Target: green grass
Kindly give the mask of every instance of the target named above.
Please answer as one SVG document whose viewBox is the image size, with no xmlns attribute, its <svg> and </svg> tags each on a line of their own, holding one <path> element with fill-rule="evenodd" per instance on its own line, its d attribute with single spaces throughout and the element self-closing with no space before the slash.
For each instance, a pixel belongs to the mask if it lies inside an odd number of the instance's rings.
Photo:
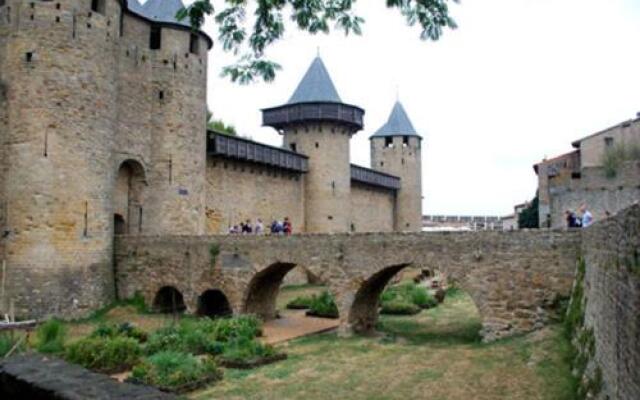
<svg viewBox="0 0 640 400">
<path fill-rule="evenodd" d="M 55 319 L 51 319 L 40 325 L 36 331 L 37 343 L 36 347 L 39 352 L 44 353 L 59 353 L 63 351 L 66 338 L 67 329 L 64 323 Z"/>
<path fill-rule="evenodd" d="M 481 343 L 479 339 L 480 320 L 474 304 L 464 292 L 457 290 L 449 293 L 444 303 L 433 309 L 425 310 L 414 316 L 381 316 L 379 328 L 384 335 L 371 338 L 358 337 L 340 338 L 334 333 L 305 337 L 278 347 L 290 354 L 287 360 L 250 371 L 227 371 L 223 380 L 214 386 L 188 395 L 194 399 L 325 399 L 329 398 L 360 399 L 419 399 L 466 400 L 470 399 L 557 400 L 573 400 L 573 386 L 567 354 L 569 345 L 559 324 L 542 331 L 489 344 Z"/>
</svg>

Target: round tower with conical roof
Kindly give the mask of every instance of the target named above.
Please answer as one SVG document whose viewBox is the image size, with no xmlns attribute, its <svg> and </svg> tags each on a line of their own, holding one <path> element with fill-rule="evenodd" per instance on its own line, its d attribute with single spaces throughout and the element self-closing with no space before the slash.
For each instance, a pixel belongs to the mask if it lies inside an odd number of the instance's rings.
<svg viewBox="0 0 640 400">
<path fill-rule="evenodd" d="M 280 106 L 263 110 L 263 124 L 274 128 L 283 135 L 283 145 L 288 149 L 305 154 L 309 157 L 309 171 L 305 177 L 305 220 L 303 229 L 307 232 L 348 232 L 350 221 L 350 174 L 349 151 L 350 139 L 352 135 L 363 128 L 364 110 L 356 106 L 343 103 L 320 57 L 316 57 L 288 102 Z"/>
<path fill-rule="evenodd" d="M 371 145 L 371 160 L 372 168 L 401 178 L 401 188 L 397 191 L 395 217 L 395 231 L 421 231 L 422 211 L 421 158 L 421 146 L 422 138 L 416 131 L 401 103 L 397 100 L 386 123 L 370 137 Z"/>
</svg>

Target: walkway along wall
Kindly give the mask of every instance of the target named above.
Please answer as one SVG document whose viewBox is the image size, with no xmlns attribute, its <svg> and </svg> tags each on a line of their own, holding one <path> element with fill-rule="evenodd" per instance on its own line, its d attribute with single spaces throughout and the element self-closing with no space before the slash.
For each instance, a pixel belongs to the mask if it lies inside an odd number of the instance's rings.
<svg viewBox="0 0 640 400">
<path fill-rule="evenodd" d="M 638 312 L 640 308 L 640 206 L 635 205 L 608 219 L 597 223 L 583 232 L 582 250 L 584 263 L 579 270 L 569 315 L 575 317 L 574 344 L 578 347 L 579 355 L 576 359 L 575 368 L 580 375 L 581 390 L 584 395 L 591 393 L 593 399 L 616 399 L 625 400 L 640 399 L 640 318 Z"/>
<path fill-rule="evenodd" d="M 446 274 L 468 292 L 476 304 L 483 321 L 482 333 L 486 341 L 542 327 L 547 321 L 558 298 L 570 294 L 580 243 L 580 231 L 520 231 L 516 232 L 407 233 L 337 234 L 300 235 L 289 237 L 223 236 L 146 236 L 123 236 L 116 239 L 116 268 L 118 292 L 124 299 L 140 291 L 150 305 L 159 289 L 168 286 L 175 287 L 183 296 L 187 311 L 195 312 L 200 295 L 209 289 L 218 289 L 226 295 L 234 312 L 253 312 L 267 319 L 275 317 L 275 300 L 284 275 L 297 265 L 302 265 L 327 285 L 334 295 L 340 312 L 341 332 L 364 332 L 374 328 L 377 318 L 378 297 L 389 280 L 403 268 L 413 264 L 438 269 Z"/>
</svg>

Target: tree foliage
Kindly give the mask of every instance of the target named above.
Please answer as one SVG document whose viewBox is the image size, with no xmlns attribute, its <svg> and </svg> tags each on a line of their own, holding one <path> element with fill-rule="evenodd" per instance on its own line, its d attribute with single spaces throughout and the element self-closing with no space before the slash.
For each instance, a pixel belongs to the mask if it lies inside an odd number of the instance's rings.
<svg viewBox="0 0 640 400">
<path fill-rule="evenodd" d="M 259 78 L 265 81 L 272 81 L 280 68 L 279 64 L 265 58 L 264 54 L 267 47 L 283 37 L 285 30 L 285 12 L 299 30 L 313 34 L 330 32 L 332 26 L 346 34 L 361 34 L 364 19 L 354 13 L 353 7 L 357 0 L 258 0 L 251 2 L 244 0 L 221 0 L 219 10 L 215 10 L 212 0 L 196 0 L 190 5 L 178 11 L 176 17 L 180 20 L 188 19 L 193 29 L 198 29 L 203 25 L 206 14 L 213 16 L 218 28 L 218 38 L 225 51 L 229 51 L 238 57 L 236 63 L 223 67 L 223 75 L 229 77 L 234 82 L 245 84 L 252 82 Z M 421 40 L 439 40 L 445 28 L 455 29 L 457 25 L 449 14 L 449 4 L 460 0 L 385 0 L 387 8 L 398 10 L 410 26 L 419 25 L 421 30 L 420 35 Z"/>
<path fill-rule="evenodd" d="M 221 134 L 225 134 L 231 136 L 237 136 L 237 131 L 233 125 L 227 125 L 224 121 L 213 118 L 213 114 L 209 111 L 207 111 L 207 130 L 211 130 Z"/>
<path fill-rule="evenodd" d="M 518 216 L 518 226 L 520 229 L 527 228 L 539 228 L 539 220 L 538 205 L 539 207 L 538 193 L 534 198 L 527 206 Z"/>
</svg>

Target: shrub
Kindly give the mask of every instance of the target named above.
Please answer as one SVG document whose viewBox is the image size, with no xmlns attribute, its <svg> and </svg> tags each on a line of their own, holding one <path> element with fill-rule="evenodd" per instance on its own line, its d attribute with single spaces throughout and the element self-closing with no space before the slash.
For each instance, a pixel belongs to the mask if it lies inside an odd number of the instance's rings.
<svg viewBox="0 0 640 400">
<path fill-rule="evenodd" d="M 382 303 L 382 307 L 380 311 L 381 314 L 400 315 L 412 315 L 416 314 L 420 312 L 420 308 L 412 303 L 396 300 Z"/>
<path fill-rule="evenodd" d="M 183 320 L 178 324 L 162 328 L 153 333 L 149 338 L 145 348 L 147 355 L 163 351 L 184 352 L 198 354 L 208 353 L 216 355 L 221 353 L 225 343 L 238 338 L 252 339 L 261 334 L 261 323 L 255 316 L 241 316 L 232 318 L 226 318 L 213 320 L 205 318 L 196 320 Z"/>
<path fill-rule="evenodd" d="M 327 291 L 323 291 L 319 296 L 313 296 L 308 315 L 329 318 L 339 318 L 339 312 L 336 304 L 334 300 L 332 295 Z"/>
<path fill-rule="evenodd" d="M 274 347 L 270 345 L 262 343 L 254 339 L 242 338 L 238 338 L 228 343 L 225 347 L 222 356 L 224 359 L 234 361 L 252 361 L 261 358 L 270 357 L 276 354 Z"/>
<path fill-rule="evenodd" d="M 39 326 L 36 332 L 37 342 L 37 351 L 44 353 L 61 353 L 64 349 L 64 343 L 66 336 L 66 326 L 60 321 L 55 319 L 51 319 Z"/>
<path fill-rule="evenodd" d="M 297 297 L 288 303 L 287 302 L 286 308 L 291 309 L 310 309 L 313 302 L 313 297 L 311 296 L 299 296 L 301 297 Z"/>
<path fill-rule="evenodd" d="M 419 286 L 415 286 L 410 293 L 411 301 L 414 305 L 424 309 L 436 307 L 438 305 L 438 301 L 431 295 L 427 291 L 424 287 Z"/>
<path fill-rule="evenodd" d="M 145 342 L 148 336 L 147 333 L 127 322 L 118 325 L 114 324 L 101 323 L 91 334 L 90 337 L 107 338 L 114 338 L 118 336 L 129 337 L 138 341 L 139 342 Z"/>
<path fill-rule="evenodd" d="M 88 337 L 80 340 L 68 346 L 65 357 L 69 362 L 76 363 L 90 369 L 101 372 L 117 372 L 129 369 L 138 362 L 141 354 L 141 348 L 139 344 L 135 339 L 121 336 L 111 337 Z"/>
<path fill-rule="evenodd" d="M 23 339 L 25 337 L 21 337 L 14 339 L 11 335 L 4 333 L 0 333 L 0 358 L 5 357 L 10 350 L 15 346 L 17 342 Z M 26 346 L 23 341 L 12 354 L 24 350 Z"/>
<path fill-rule="evenodd" d="M 156 386 L 163 390 L 180 392 L 194 389 L 206 382 L 209 382 L 221 379 L 222 373 L 215 362 L 211 357 L 206 357 L 199 359 L 190 354 L 169 351 L 165 351 L 153 355 L 144 359 L 141 364 L 133 368 L 131 380 L 134 382 L 139 382 Z"/>
</svg>

